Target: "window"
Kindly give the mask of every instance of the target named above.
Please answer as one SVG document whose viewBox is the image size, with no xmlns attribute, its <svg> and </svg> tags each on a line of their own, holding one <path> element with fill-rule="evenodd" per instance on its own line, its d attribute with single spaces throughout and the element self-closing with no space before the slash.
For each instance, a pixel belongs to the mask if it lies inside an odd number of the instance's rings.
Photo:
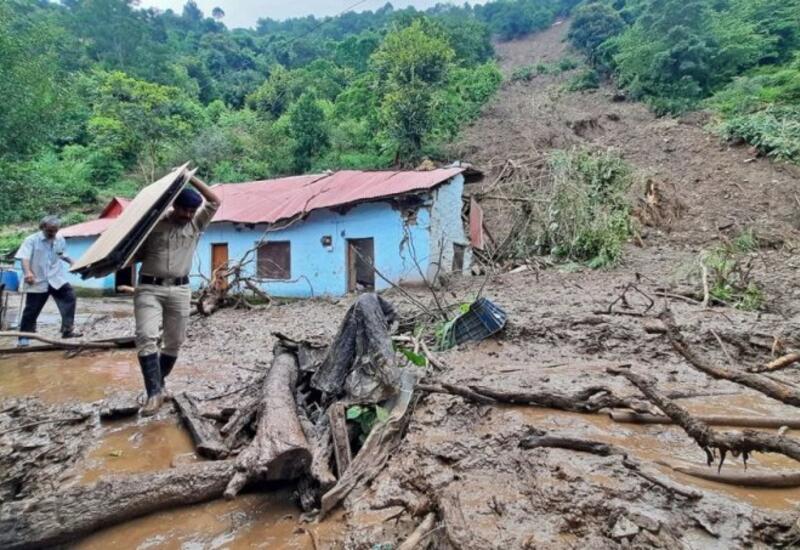
<svg viewBox="0 0 800 550">
<path fill-rule="evenodd" d="M 268 242 L 258 247 L 257 254 L 257 277 L 265 279 L 269 279 L 286 280 L 291 279 L 291 253 L 290 242 Z"/>
</svg>

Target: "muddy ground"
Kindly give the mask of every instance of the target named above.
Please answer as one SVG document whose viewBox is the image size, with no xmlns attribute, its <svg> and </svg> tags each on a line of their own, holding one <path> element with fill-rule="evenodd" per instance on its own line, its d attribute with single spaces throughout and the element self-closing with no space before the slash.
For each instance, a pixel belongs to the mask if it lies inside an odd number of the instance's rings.
<svg viewBox="0 0 800 550">
<path fill-rule="evenodd" d="M 715 362 L 739 369 L 766 362 L 775 336 L 793 350 L 800 325 L 793 247 L 798 235 L 797 171 L 754 157 L 746 148 L 728 148 L 705 130 L 706 116 L 658 120 L 640 104 L 614 101 L 612 87 L 577 94 L 562 91 L 569 74 L 540 76 L 526 83 L 506 83 L 497 98 L 456 147 L 456 155 L 485 168 L 490 179 L 509 160 L 526 160 L 566 146 L 615 147 L 638 171 L 641 183 L 654 177 L 673 190 L 688 208 L 670 229 L 647 229 L 639 245 L 629 244 L 622 265 L 606 271 L 552 269 L 457 279 L 441 292 L 453 305 L 472 299 L 480 290 L 507 311 L 511 323 L 498 337 L 438 354 L 446 368 L 429 373 L 429 380 L 513 389 L 573 391 L 600 384 L 623 396 L 640 395 L 627 381 L 606 374 L 606 367 L 624 364 L 655 379 L 659 389 L 704 395 L 678 401 L 694 413 L 800 417 L 796 410 L 734 383 L 710 380 L 677 355 L 663 335 L 645 333 L 645 327 L 666 305 L 672 309 L 692 348 Z M 81 547 L 312 548 L 311 537 L 299 527 L 313 531 L 321 547 L 371 548 L 393 546 L 410 534 L 428 510 L 437 513 L 437 526 L 424 543 L 435 548 L 598 548 L 653 547 L 717 548 L 770 547 L 793 541 L 800 489 L 759 489 L 735 487 L 690 478 L 656 462 L 705 465 L 705 454 L 679 427 L 614 423 L 605 415 L 581 415 L 528 407 L 477 405 L 449 395 L 425 395 L 416 404 L 405 439 L 382 473 L 364 490 L 350 495 L 342 512 L 319 524 L 300 524 L 300 510 L 291 503 L 291 487 L 142 518 L 75 542 Z M 236 401 L 237 390 L 251 383 L 270 363 L 274 329 L 294 337 L 332 337 L 352 298 L 286 303 L 255 312 L 225 310 L 192 322 L 186 348 L 171 379 L 172 386 L 223 403 Z M 48 466 L 40 478 L 22 478 L 32 489 L 92 481 L 102 475 L 158 469 L 199 459 L 169 406 L 154 419 L 100 423 L 93 417 L 67 424 L 40 424 L 25 431 Z M 76 405 L 95 402 L 118 390 L 136 391 L 140 380 L 133 353 L 117 350 L 65 359 L 61 353 L 0 357 L 0 459 L 28 451 L 10 446 L 16 411 L 26 407 L 43 418 L 78 416 Z M 763 237 L 758 275 L 768 297 L 768 312 L 750 313 L 657 296 L 656 288 L 678 282 L 699 251 L 746 227 Z M 521 450 L 518 442 L 533 430 L 617 444 L 661 476 L 702 493 L 701 500 L 684 500 L 631 473 L 616 456 L 604 457 L 560 449 Z M 562 23 L 539 35 L 497 47 L 504 73 L 522 65 L 556 61 L 568 52 L 563 40 L 568 25 Z M 81 311 L 110 315 L 92 327 L 91 336 L 131 334 L 130 303 L 82 300 Z M 657 303 L 649 310 L 646 298 L 632 293 L 624 316 L 601 313 L 632 282 Z M 796 463 L 780 456 L 755 454 L 748 469 L 795 471 Z M 404 296 L 392 291 L 386 294 L 408 316 L 416 310 Z M 773 376 L 792 385 L 800 385 L 800 373 L 789 368 Z M 742 459 L 727 459 L 725 469 L 743 471 Z M 419 288 L 412 293 L 427 303 L 431 295 Z M 489 219 L 502 232 L 497 215 L 488 207 Z M 727 336 L 724 352 L 713 333 Z M 89 327 L 99 314 L 81 319 Z"/>
</svg>

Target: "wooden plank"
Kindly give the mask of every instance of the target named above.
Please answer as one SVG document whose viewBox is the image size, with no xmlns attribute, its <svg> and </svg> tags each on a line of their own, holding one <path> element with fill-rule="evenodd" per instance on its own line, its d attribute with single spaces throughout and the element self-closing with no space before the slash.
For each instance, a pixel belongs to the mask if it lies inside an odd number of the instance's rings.
<svg viewBox="0 0 800 550">
<path fill-rule="evenodd" d="M 349 438 L 346 423 L 346 407 L 340 402 L 336 402 L 330 406 L 327 413 L 329 418 L 335 459 L 337 467 L 338 476 L 341 478 L 349 467 L 352 460 L 352 453 L 349 442 Z"/>
<path fill-rule="evenodd" d="M 174 402 L 185 425 L 191 434 L 197 450 L 200 455 L 212 459 L 217 459 L 226 457 L 229 453 L 229 451 L 222 441 L 218 431 L 212 422 L 202 417 L 198 411 L 195 405 L 187 394 L 183 392 L 174 396 Z"/>
</svg>

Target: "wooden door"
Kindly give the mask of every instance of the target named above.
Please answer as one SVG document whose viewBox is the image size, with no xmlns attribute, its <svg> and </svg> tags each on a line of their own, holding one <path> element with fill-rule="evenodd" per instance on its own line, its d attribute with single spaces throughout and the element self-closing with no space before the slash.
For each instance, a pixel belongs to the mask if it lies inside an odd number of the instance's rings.
<svg viewBox="0 0 800 550">
<path fill-rule="evenodd" d="M 222 290 L 227 289 L 228 283 L 225 273 L 228 267 L 228 243 L 213 243 L 211 252 L 212 274 L 212 287 Z"/>
</svg>

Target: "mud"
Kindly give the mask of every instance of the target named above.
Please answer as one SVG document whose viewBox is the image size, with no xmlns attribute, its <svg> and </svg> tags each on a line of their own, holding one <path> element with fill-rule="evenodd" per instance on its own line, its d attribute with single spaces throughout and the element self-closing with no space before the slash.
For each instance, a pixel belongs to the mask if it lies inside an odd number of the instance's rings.
<svg viewBox="0 0 800 550">
<path fill-rule="evenodd" d="M 797 241 L 797 206 L 790 200 L 798 181 L 794 169 L 750 158 L 748 150 L 726 147 L 705 131 L 705 118 L 657 119 L 641 104 L 613 101 L 614 89 L 607 85 L 595 92 L 568 94 L 562 89 L 570 74 L 540 76 L 527 83 L 506 83 L 497 98 L 464 137 L 454 154 L 496 173 L 507 159 L 537 158 L 553 148 L 574 146 L 615 147 L 637 168 L 642 184 L 654 177 L 676 192 L 688 208 L 668 231 L 652 229 L 643 235 L 642 246 L 628 245 L 622 266 L 606 271 L 552 269 L 491 276 L 453 280 L 441 294 L 451 305 L 471 300 L 480 290 L 509 313 L 510 324 L 496 339 L 461 346 L 437 356 L 446 367 L 428 378 L 458 384 L 476 383 L 500 389 L 572 391 L 601 384 L 622 396 L 640 395 L 626 380 L 606 375 L 606 367 L 629 363 L 636 371 L 653 377 L 661 391 L 712 394 L 678 401 L 694 413 L 797 417 L 798 411 L 731 382 L 711 380 L 678 357 L 664 337 L 644 330 L 655 314 L 668 304 L 694 350 L 713 361 L 739 370 L 768 361 L 771 350 L 748 343 L 754 334 L 767 343 L 800 335 L 796 265 L 790 244 Z M 126 547 L 209 548 L 271 547 L 312 548 L 311 537 L 298 528 L 314 530 L 320 547 L 368 548 L 403 541 L 430 510 L 437 514 L 437 526 L 425 542 L 434 548 L 595 548 L 648 547 L 733 548 L 777 545 L 797 517 L 800 489 L 748 489 L 699 480 L 657 465 L 656 461 L 705 465 L 705 454 L 677 426 L 617 424 L 602 415 L 581 415 L 521 407 L 479 406 L 449 395 L 427 395 L 418 400 L 403 443 L 374 482 L 345 500 L 344 509 L 319 525 L 301 524 L 288 487 L 142 518 L 104 531 L 77 543 L 84 548 Z M 235 405 L 241 392 L 270 364 L 274 329 L 296 338 L 331 339 L 352 298 L 277 304 L 257 312 L 222 310 L 209 318 L 192 318 L 188 341 L 169 383 L 174 392 L 186 389 L 203 398 L 208 409 Z M 47 476 L 28 480 L 34 492 L 59 483 L 86 483 L 108 474 L 154 470 L 197 459 L 174 413 L 168 408 L 148 423 L 133 419 L 104 424 L 89 421 L 68 428 L 43 424 L 25 436 L 56 442 L 61 431 L 80 441 L 63 462 L 46 461 Z M 41 399 L 29 406 L 32 419 L 68 413 L 72 406 L 99 400 L 111 391 L 138 389 L 138 371 L 133 354 L 114 352 L 65 359 L 62 353 L 0 357 L 0 411 L 25 394 Z M 699 250 L 746 226 L 753 228 L 772 245 L 760 249 L 760 276 L 771 302 L 769 313 L 750 313 L 659 298 L 655 289 L 678 281 Z M 703 493 L 697 502 L 677 498 L 632 473 L 615 456 L 603 457 L 561 449 L 520 450 L 518 443 L 533 428 L 555 434 L 607 442 L 623 448 L 657 474 Z M 537 36 L 497 47 L 506 74 L 518 66 L 560 60 L 567 52 L 565 23 Z M 79 307 L 90 337 L 132 335 L 129 303 L 81 299 Z M 652 311 L 641 297 L 631 297 L 629 315 L 598 315 L 632 282 L 657 301 Z M 755 454 L 747 468 L 796 472 L 797 463 L 774 455 Z M 385 294 L 407 317 L 417 312 L 404 296 L 391 291 Z M 800 369 L 785 369 L 773 377 L 800 386 Z M 57 333 L 52 308 L 42 332 Z M 486 206 L 490 222 L 502 227 L 502 215 Z M 726 335 L 727 357 L 711 332 Z M 727 459 L 724 469 L 742 469 L 741 459 Z M 426 290 L 411 290 L 419 301 L 432 301 Z M 23 420 L 0 417 L 0 428 Z M 0 447 L 7 450 L 13 439 L 0 435 Z"/>
</svg>

